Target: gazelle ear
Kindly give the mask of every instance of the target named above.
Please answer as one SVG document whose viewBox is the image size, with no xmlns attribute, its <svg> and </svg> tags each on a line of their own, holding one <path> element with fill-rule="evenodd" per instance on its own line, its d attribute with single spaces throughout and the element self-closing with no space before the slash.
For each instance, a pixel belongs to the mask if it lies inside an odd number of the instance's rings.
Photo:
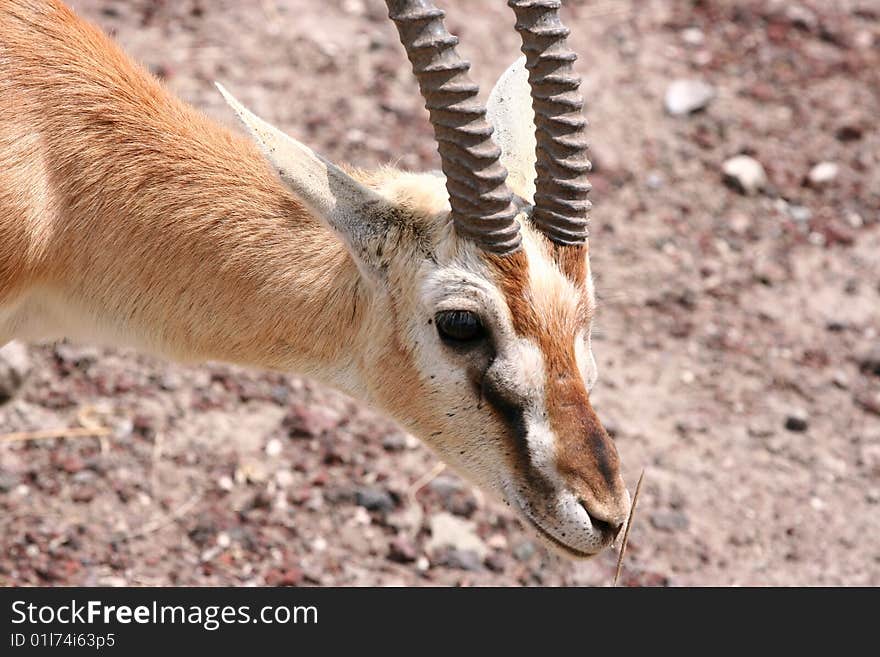
<svg viewBox="0 0 880 657">
<path fill-rule="evenodd" d="M 499 78 L 491 92 L 487 106 L 487 117 L 494 129 L 493 138 L 502 151 L 501 162 L 508 172 L 507 182 L 512 191 L 532 204 L 535 191 L 536 140 L 531 92 L 528 82 L 528 72 L 525 67 L 526 57 L 522 56 L 512 63 Z"/>
<path fill-rule="evenodd" d="M 339 168 L 310 149 L 250 112 L 221 85 L 215 82 L 217 88 L 234 111 L 287 187 L 318 217 L 323 219 L 343 239 L 362 271 L 372 273 L 381 268 L 380 256 L 388 229 L 388 218 L 392 216 L 388 202 L 377 193 L 358 182 Z"/>
</svg>

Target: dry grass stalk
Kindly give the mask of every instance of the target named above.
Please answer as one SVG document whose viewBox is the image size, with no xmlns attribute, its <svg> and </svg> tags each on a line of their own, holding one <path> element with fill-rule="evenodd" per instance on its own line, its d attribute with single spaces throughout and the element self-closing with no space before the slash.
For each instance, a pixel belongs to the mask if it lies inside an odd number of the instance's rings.
<svg viewBox="0 0 880 657">
<path fill-rule="evenodd" d="M 126 541 L 141 538 L 158 531 L 170 525 L 184 517 L 202 500 L 203 493 L 199 491 L 194 494 L 187 500 L 168 514 L 164 514 L 151 520 L 143 525 L 141 528 L 124 536 L 122 540 Z"/>
<path fill-rule="evenodd" d="M 112 433 L 111 429 L 103 427 L 84 427 L 82 428 L 61 428 L 44 430 L 17 432 L 4 434 L 0 434 L 0 443 L 57 438 L 100 437 L 108 436 Z"/>
<path fill-rule="evenodd" d="M 417 504 L 416 497 L 420 490 L 426 486 L 444 471 L 446 466 L 443 462 L 438 462 L 431 470 L 417 479 L 409 488 L 407 492 L 407 497 Z"/>
<path fill-rule="evenodd" d="M 627 521 L 623 539 L 617 563 L 616 571 L 612 586 L 616 586 L 622 571 L 623 561 L 635 512 L 643 481 L 645 471 L 643 469 L 639 478 Z"/>
</svg>

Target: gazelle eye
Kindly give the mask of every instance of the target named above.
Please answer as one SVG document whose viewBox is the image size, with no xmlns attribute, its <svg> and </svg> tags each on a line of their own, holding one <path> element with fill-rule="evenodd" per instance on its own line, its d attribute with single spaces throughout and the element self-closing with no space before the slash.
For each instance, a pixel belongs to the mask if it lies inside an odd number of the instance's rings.
<svg viewBox="0 0 880 657">
<path fill-rule="evenodd" d="M 470 311 L 456 310 L 439 312 L 435 316 L 435 323 L 440 337 L 445 341 L 459 344 L 473 342 L 485 338 L 486 330 L 477 314 Z"/>
</svg>

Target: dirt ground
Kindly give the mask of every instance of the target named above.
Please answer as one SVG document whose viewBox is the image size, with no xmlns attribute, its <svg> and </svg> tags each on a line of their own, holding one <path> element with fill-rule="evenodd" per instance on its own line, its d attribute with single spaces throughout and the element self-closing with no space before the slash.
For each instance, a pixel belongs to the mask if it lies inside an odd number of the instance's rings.
<svg viewBox="0 0 880 657">
<path fill-rule="evenodd" d="M 621 0 L 568 2 L 567 15 L 583 76 L 594 147 L 592 258 L 601 302 L 595 348 L 601 375 L 592 400 L 617 443 L 631 487 L 644 466 L 648 470 L 622 580 L 626 585 L 880 585 L 880 0 Z M 113 427 L 112 436 L 7 441 L 0 444 L 0 584 L 132 585 L 606 585 L 612 578 L 615 554 L 576 564 L 549 553 L 507 510 L 444 471 L 412 497 L 412 485 L 433 472 L 437 459 L 387 420 L 351 400 L 300 378 L 213 365 L 188 369 L 127 352 L 61 343 L 28 347 L 32 371 L 21 390 L 0 408 L 0 432 L 100 425 Z M 377 0 L 133 0 L 71 0 L 72 7 L 107 30 L 181 96 L 226 124 L 234 121 L 211 82 L 218 79 L 256 111 L 331 158 L 365 166 L 392 161 L 405 168 L 435 168 L 438 162 L 422 102 L 383 3 Z M 485 92 L 518 51 L 511 12 L 501 0 L 445 0 L 448 21 Z M 715 94 L 703 111 L 673 117 L 663 108 L 666 88 L 679 77 L 712 84 Z M 722 163 L 742 153 L 762 163 L 769 180 L 763 191 L 748 196 L 723 180 Z M 834 179 L 810 183 L 809 172 L 820 161 L 837 165 Z"/>
</svg>

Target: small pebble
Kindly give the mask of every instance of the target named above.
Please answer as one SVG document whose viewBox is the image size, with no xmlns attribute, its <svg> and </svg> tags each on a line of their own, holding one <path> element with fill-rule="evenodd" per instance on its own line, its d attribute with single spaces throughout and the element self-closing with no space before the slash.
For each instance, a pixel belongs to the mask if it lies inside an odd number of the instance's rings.
<svg viewBox="0 0 880 657">
<path fill-rule="evenodd" d="M 809 415 L 802 409 L 795 409 L 787 415 L 784 426 L 787 430 L 794 432 L 803 432 L 807 430 L 809 423 Z"/>
<path fill-rule="evenodd" d="M 868 375 L 880 377 L 880 345 L 875 345 L 857 356 L 857 362 L 862 373 Z"/>
<path fill-rule="evenodd" d="M 406 436 L 401 433 L 390 433 L 383 438 L 382 443 L 383 448 L 387 451 L 392 452 L 403 451 L 406 447 Z"/>
<path fill-rule="evenodd" d="M 486 567 L 491 571 L 500 573 L 505 571 L 507 564 L 507 559 L 503 554 L 497 553 L 489 555 L 485 560 Z"/>
<path fill-rule="evenodd" d="M 859 462 L 868 472 L 871 476 L 880 476 L 880 442 L 876 443 L 872 443 L 862 446 L 859 455 Z"/>
<path fill-rule="evenodd" d="M 524 541 L 514 547 L 513 554 L 516 559 L 520 561 L 527 561 L 533 556 L 536 550 L 535 545 L 530 541 Z"/>
<path fill-rule="evenodd" d="M 656 529 L 669 532 L 686 530 L 689 526 L 689 520 L 686 514 L 680 511 L 672 510 L 668 511 L 656 511 L 650 515 L 650 519 L 651 525 Z"/>
<path fill-rule="evenodd" d="M 508 546 L 508 541 L 505 535 L 500 533 L 498 533 L 490 536 L 486 541 L 486 545 L 491 548 L 497 550 L 507 550 Z"/>
<path fill-rule="evenodd" d="M 388 560 L 400 563 L 409 563 L 416 562 L 418 558 L 418 553 L 416 547 L 408 540 L 404 536 L 399 536 L 391 541 L 389 547 Z"/>
<path fill-rule="evenodd" d="M 705 34 L 701 29 L 694 27 L 683 29 L 680 36 L 684 42 L 690 45 L 698 46 L 703 44 L 705 40 Z"/>
<path fill-rule="evenodd" d="M 752 195 L 763 189 L 767 183 L 766 173 L 760 162 L 746 155 L 739 155 L 725 161 L 722 166 L 723 179 L 728 185 L 745 194 Z"/>
<path fill-rule="evenodd" d="M 12 490 L 19 484 L 20 480 L 19 476 L 15 474 L 0 471 L 0 493 L 6 493 Z"/>
<path fill-rule="evenodd" d="M 645 183 L 648 188 L 653 190 L 657 190 L 662 188 L 664 184 L 664 180 L 661 174 L 657 172 L 649 172 L 646 178 Z"/>
<path fill-rule="evenodd" d="M 799 205 L 790 205 L 788 208 L 789 215 L 797 222 L 806 223 L 812 218 L 812 211 L 807 207 Z"/>
<path fill-rule="evenodd" d="M 674 116 L 683 116 L 705 108 L 715 96 L 715 91 L 712 86 L 700 80 L 686 79 L 674 80 L 668 87 L 664 99 L 665 106 L 668 113 Z"/>
<path fill-rule="evenodd" d="M 0 404 L 11 398 L 23 385 L 32 368 L 32 365 L 26 345 L 16 341 L 3 345 L 0 339 Z"/>
<path fill-rule="evenodd" d="M 478 571 L 483 570 L 483 562 L 479 555 L 473 550 L 461 550 L 453 548 L 449 548 L 441 552 L 438 556 L 437 563 L 450 568 L 469 571 Z"/>
<path fill-rule="evenodd" d="M 811 185 L 815 187 L 820 187 L 826 185 L 836 179 L 839 173 L 839 167 L 836 163 L 830 162 L 820 162 L 811 169 L 808 175 L 808 180 Z"/>
<path fill-rule="evenodd" d="M 282 469 L 277 472 L 275 476 L 275 480 L 277 485 L 281 488 L 286 488 L 292 485 L 294 481 L 294 476 L 290 471 L 286 469 Z"/>
<path fill-rule="evenodd" d="M 395 508 L 395 503 L 391 494 L 386 490 L 370 487 L 361 487 L 356 492 L 356 502 L 359 506 L 371 511 L 379 511 L 386 512 L 391 511 Z"/>
</svg>

